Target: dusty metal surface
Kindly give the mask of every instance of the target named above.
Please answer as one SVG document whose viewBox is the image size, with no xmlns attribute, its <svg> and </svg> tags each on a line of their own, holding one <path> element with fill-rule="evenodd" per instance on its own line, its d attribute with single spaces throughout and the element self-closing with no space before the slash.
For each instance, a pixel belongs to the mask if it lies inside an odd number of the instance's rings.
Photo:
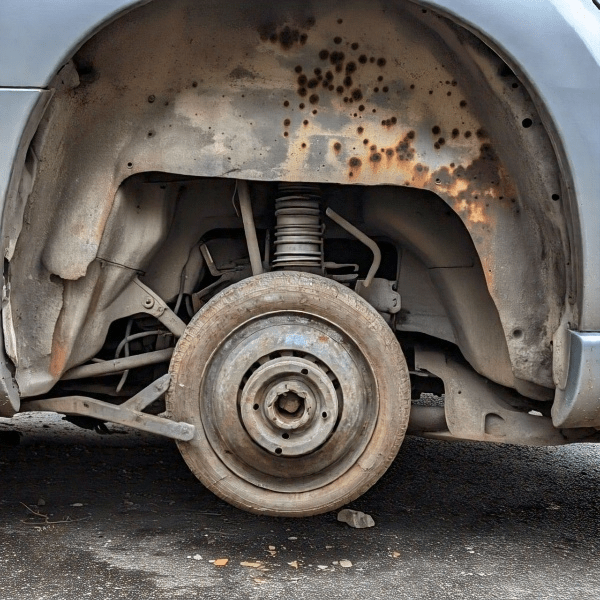
<svg viewBox="0 0 600 600">
<path fill-rule="evenodd" d="M 415 364 L 417 368 L 427 370 L 443 379 L 445 390 L 444 412 L 447 428 L 441 431 L 423 433 L 424 436 L 439 439 L 457 439 L 518 444 L 535 446 L 562 445 L 569 441 L 553 424 L 549 416 L 513 407 L 510 402 L 514 397 L 509 390 L 482 379 L 468 367 L 437 352 L 418 350 L 415 356 Z"/>
<path fill-rule="evenodd" d="M 116 405 L 92 398 L 81 396 L 74 396 L 30 401 L 24 404 L 23 411 L 51 411 L 68 415 L 75 415 L 95 418 L 99 420 L 124 425 L 142 431 L 152 433 L 176 440 L 190 441 L 194 436 L 195 432 L 194 426 L 184 422 L 175 422 L 163 417 L 143 413 L 144 409 L 154 401 L 163 396 L 169 386 L 170 376 L 165 375 L 131 398 L 121 405 Z"/>
<path fill-rule="evenodd" d="M 443 18 L 410 4 L 350 2 L 341 7 L 330 1 L 311 6 L 298 2 L 275 8 L 270 2 L 231 5 L 225 14 L 220 3 L 198 4 L 183 1 L 150 4 L 113 23 L 85 45 L 61 76 L 67 82 L 58 90 L 34 143 L 39 162 L 36 181 L 23 217 L 23 231 L 15 249 L 6 250 L 11 263 L 11 314 L 7 329 L 22 331 L 10 351 L 24 395 L 44 392 L 69 366 L 78 331 L 94 312 L 94 294 L 116 296 L 123 275 L 114 280 L 114 289 L 98 280 L 96 262 L 101 247 L 119 230 L 110 217 L 119 185 L 132 174 L 147 171 L 234 178 L 414 187 L 434 191 L 461 217 L 479 254 L 487 287 L 499 316 L 495 347 L 477 369 L 485 374 L 499 356 L 517 379 L 552 388 L 551 341 L 569 293 L 569 254 L 555 156 L 534 107 L 522 84 L 485 45 Z M 159 238 L 153 238 L 142 255 L 150 260 Z M 468 334 L 484 341 L 489 332 L 474 330 Z M 128 235 L 137 240 L 143 232 L 133 225 Z M 102 342 L 97 332 L 90 346 Z M 166 237 L 167 228 L 153 230 Z M 80 359 L 92 355 L 82 349 Z"/>
</svg>

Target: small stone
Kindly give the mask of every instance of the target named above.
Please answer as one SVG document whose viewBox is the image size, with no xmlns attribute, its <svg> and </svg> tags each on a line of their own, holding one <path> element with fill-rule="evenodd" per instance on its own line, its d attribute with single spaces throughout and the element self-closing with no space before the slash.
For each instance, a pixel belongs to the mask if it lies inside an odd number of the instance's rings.
<svg viewBox="0 0 600 600">
<path fill-rule="evenodd" d="M 293 536 L 291 536 L 287 538 L 289 539 L 287 540 L 295 541 L 293 540 L 297 540 L 297 537 Z"/>
<path fill-rule="evenodd" d="M 195 554 L 193 557 L 194 560 L 202 560 L 202 556 L 198 554 Z"/>
<path fill-rule="evenodd" d="M 343 522 L 354 528 L 367 528 L 372 527 L 376 524 L 371 516 L 362 512 L 349 509 L 343 509 L 338 513 L 337 518 L 338 521 Z"/>
<path fill-rule="evenodd" d="M 352 562 L 348 560 L 340 560 L 339 563 L 340 566 L 345 568 L 349 568 L 352 567 Z"/>
<path fill-rule="evenodd" d="M 84 506 L 83 503 L 82 503 L 76 502 L 78 503 L 73 503 L 69 506 L 74 507 L 82 507 Z"/>
<path fill-rule="evenodd" d="M 395 558 L 396 558 L 400 557 L 400 553 L 396 551 L 393 551 L 392 553 L 392 557 Z"/>
<path fill-rule="evenodd" d="M 37 506 L 45 506 L 46 504 L 45 500 L 43 498 L 39 498 L 37 502 Z"/>
<path fill-rule="evenodd" d="M 272 545 L 269 545 L 268 548 L 270 551 L 275 551 L 276 549 L 276 547 Z"/>
<path fill-rule="evenodd" d="M 324 570 L 328 568 L 328 566 L 326 565 L 317 565 L 317 569 L 322 570 Z"/>
<path fill-rule="evenodd" d="M 288 562 L 288 565 L 296 569 L 298 569 L 298 561 L 291 561 L 293 562 Z"/>
</svg>

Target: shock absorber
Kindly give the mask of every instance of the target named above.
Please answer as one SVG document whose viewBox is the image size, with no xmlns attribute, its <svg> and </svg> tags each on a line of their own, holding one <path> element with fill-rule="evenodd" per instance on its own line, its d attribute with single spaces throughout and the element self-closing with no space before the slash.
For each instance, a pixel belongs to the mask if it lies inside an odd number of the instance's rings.
<svg viewBox="0 0 600 600">
<path fill-rule="evenodd" d="M 279 187 L 279 196 L 276 200 L 275 207 L 276 224 L 275 231 L 275 248 L 273 264 L 273 269 L 303 270 L 323 274 L 324 252 L 323 248 L 324 226 L 322 217 L 320 189 L 318 185 L 299 183 L 281 183 Z"/>
</svg>

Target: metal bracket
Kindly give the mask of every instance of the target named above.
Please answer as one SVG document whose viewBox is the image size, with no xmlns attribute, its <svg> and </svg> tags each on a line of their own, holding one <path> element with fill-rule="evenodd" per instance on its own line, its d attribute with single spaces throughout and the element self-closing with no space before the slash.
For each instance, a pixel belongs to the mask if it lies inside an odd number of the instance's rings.
<svg viewBox="0 0 600 600">
<path fill-rule="evenodd" d="M 511 391 L 485 379 L 467 366 L 455 361 L 441 353 L 417 348 L 415 352 L 415 365 L 417 369 L 423 369 L 441 378 L 445 387 L 445 415 L 448 431 L 423 433 L 425 437 L 453 440 L 457 439 L 483 441 L 536 446 L 561 445 L 569 442 L 553 424 L 549 417 L 529 413 L 517 409 L 509 403 Z"/>
<path fill-rule="evenodd" d="M 122 293 L 115 302 L 109 309 L 113 315 L 112 320 L 142 312 L 147 313 L 155 317 L 177 337 L 181 337 L 186 328 L 185 324 L 158 295 L 136 277 Z"/>
<path fill-rule="evenodd" d="M 401 298 L 399 293 L 392 288 L 396 282 L 381 278 L 374 278 L 369 287 L 365 287 L 364 280 L 358 280 L 355 288 L 355 292 L 369 303 L 379 312 L 394 314 L 401 310 Z"/>
<path fill-rule="evenodd" d="M 195 436 L 195 427 L 187 423 L 172 421 L 165 418 L 141 412 L 165 393 L 169 386 L 171 376 L 167 374 L 155 381 L 123 404 L 115 405 L 84 396 L 74 396 L 31 401 L 23 403 L 21 411 L 50 411 L 63 414 L 85 416 L 95 418 L 102 421 L 116 423 L 177 440 L 188 441 Z"/>
</svg>

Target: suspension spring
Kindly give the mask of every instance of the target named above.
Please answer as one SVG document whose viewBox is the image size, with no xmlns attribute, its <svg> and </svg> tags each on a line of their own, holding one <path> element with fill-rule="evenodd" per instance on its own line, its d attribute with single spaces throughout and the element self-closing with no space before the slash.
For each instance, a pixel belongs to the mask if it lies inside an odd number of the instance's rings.
<svg viewBox="0 0 600 600">
<path fill-rule="evenodd" d="M 279 196 L 276 200 L 275 207 L 275 213 L 276 219 L 273 268 L 280 269 L 305 270 L 323 274 L 324 253 L 323 246 L 324 223 L 322 219 L 320 190 L 318 185 L 292 183 L 279 185 Z"/>
</svg>

